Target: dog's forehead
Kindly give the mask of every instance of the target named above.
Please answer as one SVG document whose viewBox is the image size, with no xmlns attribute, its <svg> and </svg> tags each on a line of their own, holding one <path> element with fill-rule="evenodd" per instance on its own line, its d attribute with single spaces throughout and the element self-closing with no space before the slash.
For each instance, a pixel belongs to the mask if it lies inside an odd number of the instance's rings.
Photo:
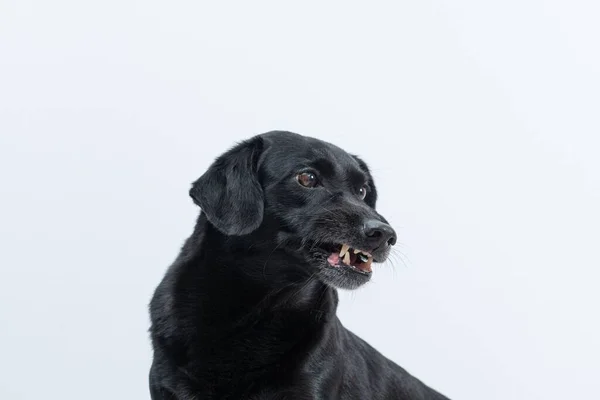
<svg viewBox="0 0 600 400">
<path fill-rule="evenodd" d="M 337 170 L 341 172 L 354 170 L 355 171 L 362 171 L 362 170 L 357 160 L 343 149 L 331 143 L 319 139 L 286 132 L 276 132 L 269 134 L 269 140 L 271 143 L 269 151 L 271 157 L 275 162 L 278 168 L 293 168 L 301 164 L 318 167 L 315 163 L 320 164 L 322 168 Z"/>
</svg>

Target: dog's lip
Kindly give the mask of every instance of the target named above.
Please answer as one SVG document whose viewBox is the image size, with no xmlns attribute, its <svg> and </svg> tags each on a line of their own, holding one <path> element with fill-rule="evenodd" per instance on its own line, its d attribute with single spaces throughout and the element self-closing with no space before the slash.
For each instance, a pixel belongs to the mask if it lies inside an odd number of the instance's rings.
<svg viewBox="0 0 600 400">
<path fill-rule="evenodd" d="M 351 263 L 347 264 L 340 260 L 339 253 L 332 253 L 327 259 L 328 264 L 333 268 L 338 269 L 346 269 L 364 275 L 370 276 L 372 273 L 371 264 L 370 260 L 368 264 L 366 263 L 362 263 L 355 265 Z"/>
<path fill-rule="evenodd" d="M 350 242 L 331 242 L 327 242 L 321 243 L 313 248 L 318 249 L 328 253 L 336 252 L 339 253 L 344 249 L 344 245 L 348 251 L 348 249 L 353 252 L 358 249 L 359 251 L 372 256 L 372 253 L 377 249 L 369 249 L 361 247 Z"/>
</svg>

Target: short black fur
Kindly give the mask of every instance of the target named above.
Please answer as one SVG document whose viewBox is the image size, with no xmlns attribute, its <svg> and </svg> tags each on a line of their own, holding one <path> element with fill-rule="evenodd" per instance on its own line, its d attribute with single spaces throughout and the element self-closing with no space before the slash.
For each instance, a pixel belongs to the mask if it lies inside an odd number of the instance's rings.
<svg viewBox="0 0 600 400">
<path fill-rule="evenodd" d="M 342 326 L 336 315 L 338 300 L 337 288 L 353 289 L 370 280 L 370 273 L 345 265 L 333 265 L 330 257 L 344 244 L 371 252 L 375 262 L 384 262 L 395 240 L 395 234 L 384 218 L 375 211 L 377 195 L 373 179 L 365 162 L 333 145 L 316 139 L 279 131 L 260 135 L 239 144 L 218 158 L 193 185 L 190 195 L 202 210 L 193 232 L 156 290 L 150 305 L 152 339 L 154 358 L 150 373 L 150 390 L 152 400 L 262 399 L 404 399 L 439 400 L 447 398 L 422 383 Z M 319 181 L 315 187 L 304 187 L 298 181 L 297 175 L 308 171 Z M 375 231 L 367 229 L 374 224 Z"/>
</svg>

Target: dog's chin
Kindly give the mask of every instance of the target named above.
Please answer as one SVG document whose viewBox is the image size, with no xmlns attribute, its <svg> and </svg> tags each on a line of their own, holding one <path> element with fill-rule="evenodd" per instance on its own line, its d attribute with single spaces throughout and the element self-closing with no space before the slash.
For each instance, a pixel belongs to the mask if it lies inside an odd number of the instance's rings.
<svg viewBox="0 0 600 400">
<path fill-rule="evenodd" d="M 322 282 L 330 286 L 341 289 L 352 290 L 361 286 L 368 282 L 371 278 L 372 272 L 360 272 L 350 266 L 345 266 L 333 267 L 324 262 L 319 268 L 317 275 Z"/>
</svg>

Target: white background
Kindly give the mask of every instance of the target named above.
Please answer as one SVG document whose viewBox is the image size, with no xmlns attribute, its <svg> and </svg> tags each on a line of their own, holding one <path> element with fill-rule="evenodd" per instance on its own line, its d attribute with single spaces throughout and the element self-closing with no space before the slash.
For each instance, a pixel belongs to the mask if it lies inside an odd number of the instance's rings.
<svg viewBox="0 0 600 400">
<path fill-rule="evenodd" d="M 362 156 L 372 166 L 380 193 L 379 211 L 397 228 L 400 243 L 394 262 L 377 268 L 372 284 L 355 292 L 343 294 L 339 314 L 346 325 L 419 378 L 456 400 L 600 399 L 599 245 L 600 237 L 600 77 L 600 7 L 598 1 L 474 0 L 367 2 L 218 2 L 180 1 L 52 1 L 0 0 L 0 399 L 148 399 L 147 373 L 151 358 L 146 307 L 153 289 L 191 231 L 198 211 L 187 195 L 188 188 L 216 156 L 239 140 L 273 129 L 291 130 L 330 141 Z"/>
</svg>

